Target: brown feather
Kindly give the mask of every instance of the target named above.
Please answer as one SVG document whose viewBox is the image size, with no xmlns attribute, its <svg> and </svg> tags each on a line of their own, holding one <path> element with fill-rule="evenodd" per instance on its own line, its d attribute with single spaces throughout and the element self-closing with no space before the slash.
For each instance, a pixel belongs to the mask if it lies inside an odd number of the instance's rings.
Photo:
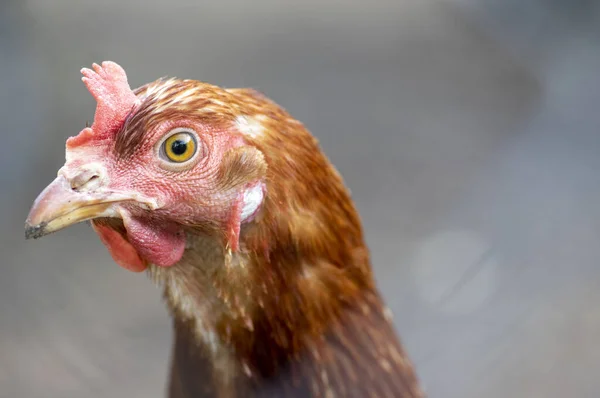
<svg viewBox="0 0 600 398">
<path fill-rule="evenodd" d="M 145 130 L 167 118 L 194 117 L 217 129 L 227 130 L 239 135 L 248 144 L 226 154 L 217 178 L 223 188 L 229 189 L 261 176 L 266 186 L 266 195 L 261 210 L 252 222 L 242 225 L 238 250 L 232 252 L 206 229 L 188 228 L 188 248 L 180 262 L 169 269 L 150 266 L 151 277 L 165 285 L 165 297 L 174 315 L 175 335 L 170 387 L 170 398 L 209 397 L 423 397 L 412 366 L 397 337 L 375 285 L 359 217 L 341 177 L 321 151 L 317 141 L 301 123 L 263 95 L 252 89 L 222 89 L 194 80 L 161 80 L 136 90 L 142 104 L 127 120 L 118 137 L 115 149 L 121 156 L 130 156 Z M 251 135 L 237 131 L 236 122 L 240 117 L 261 126 L 259 134 Z"/>
</svg>

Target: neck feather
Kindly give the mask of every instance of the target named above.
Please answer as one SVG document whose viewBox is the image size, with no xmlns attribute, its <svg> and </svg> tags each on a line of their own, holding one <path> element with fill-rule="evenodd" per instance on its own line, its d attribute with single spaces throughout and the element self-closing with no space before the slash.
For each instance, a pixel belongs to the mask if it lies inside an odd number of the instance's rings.
<svg viewBox="0 0 600 398">
<path fill-rule="evenodd" d="M 252 221 L 242 226 L 238 250 L 229 254 L 220 239 L 194 232 L 188 233 L 188 245 L 182 260 L 168 269 L 151 268 L 152 277 L 165 285 L 166 299 L 173 313 L 179 342 L 191 340 L 206 364 L 220 380 L 219 386 L 235 384 L 221 382 L 245 378 L 249 380 L 272 380 L 285 369 L 302 373 L 293 375 L 310 381 L 305 387 L 322 384 L 321 396 L 327 396 L 328 376 L 322 374 L 326 363 L 332 366 L 344 365 L 351 361 L 369 366 L 380 360 L 386 374 L 405 372 L 410 381 L 414 379 L 409 363 L 405 358 L 375 287 L 359 218 L 340 176 L 320 150 L 317 142 L 303 126 L 282 109 L 249 90 L 234 91 L 244 102 L 248 120 L 260 121 L 258 131 L 245 137 L 246 142 L 261 152 L 268 167 L 264 178 L 265 194 L 261 208 Z M 376 376 L 369 388 L 378 389 Z M 189 358 L 183 351 L 182 367 Z M 344 373 L 350 377 L 353 365 Z M 408 383 L 408 391 L 417 385 Z M 360 345 L 359 352 L 353 349 L 356 344 Z M 342 385 L 344 377 L 336 377 Z M 384 339 L 377 344 L 377 335 Z M 315 384 L 315 376 L 321 381 Z"/>
</svg>

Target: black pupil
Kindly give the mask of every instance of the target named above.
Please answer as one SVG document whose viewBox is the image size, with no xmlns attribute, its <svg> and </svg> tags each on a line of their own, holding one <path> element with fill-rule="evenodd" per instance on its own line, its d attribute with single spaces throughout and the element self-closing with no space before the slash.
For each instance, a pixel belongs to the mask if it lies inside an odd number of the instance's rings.
<svg viewBox="0 0 600 398">
<path fill-rule="evenodd" d="M 187 142 L 179 139 L 173 142 L 171 146 L 172 153 L 176 155 L 181 155 L 185 153 L 187 149 Z"/>
</svg>

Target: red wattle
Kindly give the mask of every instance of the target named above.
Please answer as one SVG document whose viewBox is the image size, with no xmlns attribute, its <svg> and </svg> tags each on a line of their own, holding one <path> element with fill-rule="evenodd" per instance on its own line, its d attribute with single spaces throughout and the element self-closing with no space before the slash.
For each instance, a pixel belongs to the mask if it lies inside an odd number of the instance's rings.
<svg viewBox="0 0 600 398">
<path fill-rule="evenodd" d="M 147 264 L 139 255 L 135 248 L 117 231 L 108 226 L 98 225 L 92 221 L 92 226 L 100 238 L 100 239 L 108 249 L 113 259 L 117 264 L 126 269 L 133 272 L 139 272 L 143 271 L 147 268 Z"/>
<path fill-rule="evenodd" d="M 125 216 L 123 220 L 124 225 L 127 232 L 127 239 L 141 257 L 149 262 L 159 266 L 169 267 L 173 265 L 179 261 L 183 255 L 186 241 L 185 234 L 182 228 L 175 223 L 161 222 L 150 219 Z"/>
</svg>

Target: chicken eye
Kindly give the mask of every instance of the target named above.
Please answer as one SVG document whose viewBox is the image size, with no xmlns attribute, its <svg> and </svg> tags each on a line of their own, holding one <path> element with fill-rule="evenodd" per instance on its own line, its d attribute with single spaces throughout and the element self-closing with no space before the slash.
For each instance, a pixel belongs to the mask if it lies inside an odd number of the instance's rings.
<svg viewBox="0 0 600 398">
<path fill-rule="evenodd" d="M 164 141 L 162 151 L 168 160 L 177 163 L 185 162 L 191 159 L 196 152 L 196 141 L 194 135 L 189 132 L 184 131 L 173 134 Z"/>
</svg>

